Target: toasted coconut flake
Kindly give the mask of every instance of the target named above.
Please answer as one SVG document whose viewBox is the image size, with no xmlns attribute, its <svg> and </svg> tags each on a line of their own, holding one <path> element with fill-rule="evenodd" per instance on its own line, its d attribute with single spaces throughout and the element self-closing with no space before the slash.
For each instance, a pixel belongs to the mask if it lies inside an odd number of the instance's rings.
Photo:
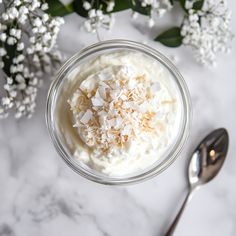
<svg viewBox="0 0 236 236">
<path fill-rule="evenodd" d="M 101 98 L 94 97 L 92 98 L 91 99 L 92 103 L 94 107 L 98 107 L 103 106 L 104 102 L 105 101 Z"/>
<path fill-rule="evenodd" d="M 120 89 L 114 89 L 116 90 L 111 90 L 109 94 L 110 94 L 110 96 L 113 100 L 117 99 L 120 95 L 121 92 Z"/>
<path fill-rule="evenodd" d="M 100 95 L 102 99 L 106 100 L 106 87 L 102 86 L 99 86 L 98 90 Z"/>
<path fill-rule="evenodd" d="M 80 120 L 81 123 L 86 124 L 88 123 L 93 116 L 93 113 L 89 108 L 84 114 Z"/>
<path fill-rule="evenodd" d="M 132 90 L 133 89 L 134 89 L 137 84 L 137 81 L 135 79 L 131 78 L 130 80 L 129 78 L 128 85 L 128 89 Z"/>
<path fill-rule="evenodd" d="M 171 104 L 172 104 L 176 102 L 176 100 L 174 99 L 172 100 L 165 100 L 160 103 L 163 104 L 168 104 L 166 105 Z"/>
<path fill-rule="evenodd" d="M 156 126 L 161 132 L 166 127 L 161 123 L 157 123 L 162 117 L 157 111 L 158 103 L 153 100 L 160 88 L 158 82 L 153 83 L 148 81 L 145 75 L 135 75 L 133 69 L 126 66 L 117 66 L 117 68 L 106 68 L 101 72 L 89 77 L 81 83 L 79 88 L 68 102 L 74 115 L 75 125 L 78 129 L 82 141 L 90 147 L 94 147 L 95 153 L 103 152 L 107 152 L 115 147 L 122 148 L 129 146 L 131 141 L 148 134 L 156 132 Z M 172 101 L 164 100 L 159 104 L 171 104 Z"/>
<path fill-rule="evenodd" d="M 119 97 L 124 101 L 128 100 L 127 99 L 127 96 L 124 94 L 123 94 Z"/>
</svg>

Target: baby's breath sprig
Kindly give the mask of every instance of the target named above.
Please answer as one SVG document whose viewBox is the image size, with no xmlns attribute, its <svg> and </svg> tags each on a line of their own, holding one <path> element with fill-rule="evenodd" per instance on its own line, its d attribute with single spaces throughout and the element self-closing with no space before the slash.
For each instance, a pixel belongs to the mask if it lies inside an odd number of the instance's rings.
<svg viewBox="0 0 236 236">
<path fill-rule="evenodd" d="M 87 31 L 92 33 L 96 33 L 99 28 L 111 29 L 114 23 L 114 19 L 112 14 L 109 12 L 112 12 L 114 8 L 115 4 L 114 0 L 109 0 L 107 1 L 100 1 L 102 2 L 96 1 L 90 1 L 92 2 L 87 1 L 83 1 L 83 8 L 88 12 L 88 16 L 86 21 L 84 22 L 84 26 Z"/>
<path fill-rule="evenodd" d="M 165 45 L 171 47 L 176 47 L 183 45 L 191 48 L 196 59 L 200 64 L 207 65 L 216 65 L 216 59 L 218 54 L 223 53 L 228 53 L 231 48 L 231 42 L 234 36 L 230 27 L 231 16 L 231 12 L 227 5 L 227 0 L 179 0 L 180 3 L 184 11 L 184 18 L 182 23 L 180 27 L 174 27 L 169 29 L 163 33 L 161 35 L 157 36 L 155 40 L 160 42 Z"/>
<path fill-rule="evenodd" d="M 124 0 L 73 0 L 74 11 L 86 18 L 84 25 L 89 32 L 96 32 L 101 27 L 110 29 L 114 22 L 114 18 L 111 13 L 123 10 L 130 9 L 133 11 L 132 16 L 135 20 L 139 13 L 148 16 L 148 26 L 152 28 L 157 21 L 156 18 L 162 16 L 174 7 L 178 5 L 182 6 L 183 23 L 179 26 L 174 26 L 156 37 L 155 40 L 169 47 L 177 47 L 181 45 L 189 47 L 193 52 L 196 59 L 200 64 L 207 65 L 215 65 L 217 56 L 220 53 L 228 53 L 230 50 L 231 42 L 233 38 L 233 34 L 230 27 L 231 13 L 227 5 L 227 0 Z"/>
<path fill-rule="evenodd" d="M 51 72 L 52 64 L 60 62 L 60 53 L 56 50 L 56 40 L 61 24 L 63 24 L 63 18 L 59 17 L 52 17 L 44 11 L 48 10 L 48 5 L 46 2 L 37 0 L 27 0 L 23 1 L 19 0 L 4 0 L 0 2 L 0 12 L 1 16 L 0 21 L 0 67 L 4 76 L 3 75 L 4 81 L 3 91 L 1 91 L 0 102 L 0 118 L 4 118 L 8 116 L 10 111 L 14 111 L 15 118 L 19 118 L 23 116 L 31 117 L 35 108 L 35 101 L 37 94 L 38 88 L 42 82 L 40 78 L 44 72 Z"/>
<path fill-rule="evenodd" d="M 149 7 L 150 9 L 149 14 L 149 18 L 148 25 L 149 27 L 153 27 L 155 24 L 155 16 L 160 17 L 161 17 L 167 12 L 172 9 L 173 5 L 171 1 L 169 0 L 141 0 L 141 6 L 144 7 Z"/>
<path fill-rule="evenodd" d="M 189 11 L 183 22 L 181 29 L 181 35 L 184 39 L 182 41 L 183 45 L 189 46 L 192 50 L 197 61 L 205 65 L 216 65 L 216 58 L 218 53 L 228 53 L 230 50 L 231 42 L 233 38 L 233 34 L 230 28 L 231 13 L 227 6 L 227 2 L 224 0 L 205 0 L 205 2 L 200 9 L 194 9 L 193 3 L 187 0 L 184 7 Z"/>
<path fill-rule="evenodd" d="M 160 17 L 164 15 L 168 11 L 172 8 L 172 1 L 168 0 L 128 0 L 124 1 L 106 0 L 83 0 L 82 5 L 83 11 L 79 6 L 78 2 L 82 1 L 74 1 L 76 8 L 75 8 L 78 14 L 88 17 L 84 24 L 86 30 L 93 33 L 97 32 L 98 29 L 102 27 L 110 30 L 114 23 L 114 18 L 112 13 L 115 12 L 128 9 L 132 9 L 133 12 L 132 17 L 135 18 L 138 16 L 138 13 L 148 16 L 148 26 L 153 27 L 155 23 L 155 16 Z"/>
</svg>

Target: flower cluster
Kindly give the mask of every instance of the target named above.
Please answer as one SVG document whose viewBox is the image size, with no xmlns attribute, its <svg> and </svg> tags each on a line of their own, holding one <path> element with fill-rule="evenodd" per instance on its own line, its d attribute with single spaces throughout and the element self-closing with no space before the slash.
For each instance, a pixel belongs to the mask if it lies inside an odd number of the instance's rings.
<svg viewBox="0 0 236 236">
<path fill-rule="evenodd" d="M 88 19 L 84 22 L 84 26 L 87 31 L 89 32 L 96 33 L 99 28 L 102 27 L 106 29 L 111 29 L 111 28 L 114 23 L 114 19 L 112 15 L 113 14 L 104 14 L 102 10 L 101 9 L 96 9 L 95 6 L 91 5 L 88 1 L 84 1 L 83 6 L 84 9 L 88 11 Z M 109 1 L 105 2 L 106 6 L 106 12 L 108 12 L 108 13 L 112 11 L 115 5 L 115 4 L 114 0 L 107 0 Z M 103 6 L 101 4 L 100 8 Z M 95 3 L 94 1 L 94 5 L 96 5 Z"/>
<path fill-rule="evenodd" d="M 84 24 L 86 30 L 93 33 L 97 32 L 98 28 L 102 27 L 110 30 L 114 23 L 114 19 L 112 14 L 110 14 L 113 10 L 115 6 L 115 1 L 113 0 L 109 0 L 107 1 L 101 1 L 103 3 L 98 3 L 99 1 L 92 1 L 91 4 L 88 0 L 83 2 L 83 7 L 87 12 L 88 10 L 88 17 Z M 142 0 L 138 1 L 133 1 L 132 3 L 134 8 L 139 3 L 141 8 L 149 8 L 149 19 L 148 23 L 149 27 L 150 27 L 154 26 L 155 22 L 154 17 L 156 16 L 160 17 L 164 15 L 166 12 L 172 8 L 172 4 L 171 4 L 170 0 Z M 133 12 L 133 18 L 137 18 L 137 12 Z"/>
<path fill-rule="evenodd" d="M 191 47 L 195 55 L 196 60 L 202 64 L 211 65 L 216 65 L 216 55 L 220 52 L 229 52 L 230 48 L 230 42 L 232 41 L 233 35 L 230 29 L 229 25 L 231 17 L 231 13 L 227 7 L 227 4 L 225 0 L 205 0 L 204 4 L 201 10 L 193 10 L 193 1 L 186 1 L 185 8 L 188 9 L 188 14 L 184 20 L 181 30 L 181 34 L 183 37 L 183 44 Z"/>
<path fill-rule="evenodd" d="M 160 17 L 179 4 L 184 11 L 184 19 L 182 25 L 179 27 L 175 26 L 157 36 L 154 40 L 160 42 L 166 46 L 173 47 L 177 47 L 182 44 L 191 48 L 198 62 L 205 65 L 215 65 L 216 57 L 220 52 L 229 52 L 233 34 L 230 28 L 231 15 L 227 4 L 227 0 L 174 0 L 138 0 L 126 1 L 126 3 L 119 3 L 122 1 L 106 0 L 83 0 L 83 8 L 86 13 L 81 15 L 85 16 L 88 15 L 84 25 L 89 32 L 96 32 L 99 27 L 110 29 L 114 21 L 111 12 L 115 12 L 121 9 L 131 9 L 133 12 L 132 16 L 135 20 L 140 13 L 148 16 L 148 26 L 153 27 L 156 21 L 156 17 Z"/>
<path fill-rule="evenodd" d="M 55 45 L 60 26 L 63 22 L 63 18 L 53 18 L 48 14 L 44 12 L 48 7 L 47 3 L 36 0 L 20 0 L 8 1 L 6 0 L 1 2 L 1 8 L 0 33 L 0 66 L 5 76 L 5 80 L 4 89 L 5 95 L 0 98 L 0 117 L 3 118 L 8 116 L 10 110 L 14 110 L 16 119 L 25 115 L 30 118 L 35 108 L 35 101 L 38 89 L 41 83 L 39 78 L 42 74 L 42 71 L 49 72 L 51 65 L 60 61 L 60 54 L 55 50 Z"/>
<path fill-rule="evenodd" d="M 150 15 L 148 23 L 149 27 L 153 27 L 155 23 L 155 22 L 154 18 L 156 14 L 156 16 L 161 17 L 168 11 L 172 8 L 172 5 L 170 1 L 168 0 L 141 0 L 141 6 L 144 7 L 150 7 L 151 9 L 150 11 Z"/>
</svg>

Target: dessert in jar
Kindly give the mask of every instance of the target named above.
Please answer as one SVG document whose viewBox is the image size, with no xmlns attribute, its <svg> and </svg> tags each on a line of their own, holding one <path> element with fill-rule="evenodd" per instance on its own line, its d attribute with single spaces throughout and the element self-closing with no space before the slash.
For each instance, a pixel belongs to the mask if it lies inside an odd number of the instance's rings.
<svg viewBox="0 0 236 236">
<path fill-rule="evenodd" d="M 174 149 L 181 130 L 183 126 L 183 116 L 187 115 L 183 109 L 184 103 L 182 94 L 174 74 L 161 62 L 141 51 L 120 48 L 110 51 L 106 51 L 90 57 L 75 65 L 66 73 L 63 84 L 59 90 L 54 105 L 54 124 L 63 144 L 73 163 L 78 163 L 81 167 L 110 178 L 121 178 L 138 174 L 149 170 L 162 161 L 164 157 Z"/>
</svg>

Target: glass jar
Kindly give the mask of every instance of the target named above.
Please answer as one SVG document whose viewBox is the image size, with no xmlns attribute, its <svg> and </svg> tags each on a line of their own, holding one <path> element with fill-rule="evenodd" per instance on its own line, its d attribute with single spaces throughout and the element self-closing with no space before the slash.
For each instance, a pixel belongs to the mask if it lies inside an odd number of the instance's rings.
<svg viewBox="0 0 236 236">
<path fill-rule="evenodd" d="M 57 151 L 67 165 L 71 167 L 75 172 L 88 179 L 99 183 L 111 185 L 121 185 L 140 182 L 146 180 L 159 174 L 172 164 L 179 154 L 183 147 L 188 136 L 190 125 L 191 108 L 190 103 L 190 98 L 188 90 L 183 78 L 175 66 L 163 55 L 154 49 L 146 45 L 136 42 L 125 40 L 110 40 L 97 43 L 82 50 L 73 56 L 64 63 L 58 72 L 55 79 L 52 83 L 48 94 L 46 110 L 46 121 L 50 136 Z M 80 64 L 90 60 L 97 56 L 106 53 L 115 52 L 119 50 L 125 50 L 129 51 L 140 52 L 156 60 L 160 63 L 169 71 L 172 76 L 180 95 L 181 107 L 181 119 L 179 128 L 176 136 L 169 149 L 156 162 L 146 169 L 124 176 L 112 177 L 97 171 L 89 167 L 85 164 L 76 160 L 66 144 L 67 137 L 64 136 L 57 124 L 57 120 L 59 115 L 57 112 L 57 104 L 61 94 L 60 92 L 64 85 L 67 83 L 70 76 Z M 66 116 L 66 114 L 60 114 L 60 116 Z"/>
</svg>

